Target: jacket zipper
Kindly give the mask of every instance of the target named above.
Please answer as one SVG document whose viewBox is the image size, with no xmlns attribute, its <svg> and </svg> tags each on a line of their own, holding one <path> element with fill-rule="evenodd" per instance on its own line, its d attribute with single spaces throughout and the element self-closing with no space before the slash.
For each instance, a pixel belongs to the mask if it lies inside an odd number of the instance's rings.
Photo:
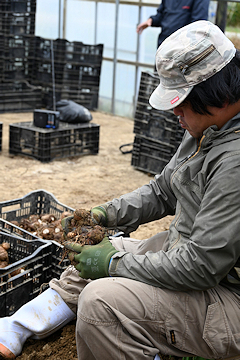
<svg viewBox="0 0 240 360">
<path fill-rule="evenodd" d="M 181 162 L 175 170 L 171 177 L 171 183 L 172 185 L 173 177 L 174 177 L 176 172 L 188 161 L 194 157 L 199 153 L 203 139 L 205 138 L 205 136 L 204 134 L 200 140 L 197 150 L 193 152 L 184 159 Z"/>
<path fill-rule="evenodd" d="M 182 161 L 174 172 L 171 177 L 171 182 L 170 180 L 171 188 L 172 188 L 173 179 L 177 171 L 187 162 L 192 158 L 196 156 L 199 152 L 201 147 L 202 142 L 205 137 L 205 135 L 203 135 L 199 143 L 197 150 L 194 152 L 193 152 L 184 159 Z M 178 218 L 175 219 L 174 227 L 176 228 L 176 226 L 179 220 L 179 215 Z M 176 244 L 179 240 L 179 237 L 175 242 L 169 249 L 172 249 Z"/>
<path fill-rule="evenodd" d="M 182 71 L 182 74 L 186 74 L 185 73 L 190 67 L 195 65 L 204 59 L 208 56 L 215 50 L 215 46 L 214 45 L 210 45 L 209 47 L 200 54 L 194 58 L 186 64 L 180 66 L 180 70 Z"/>
</svg>

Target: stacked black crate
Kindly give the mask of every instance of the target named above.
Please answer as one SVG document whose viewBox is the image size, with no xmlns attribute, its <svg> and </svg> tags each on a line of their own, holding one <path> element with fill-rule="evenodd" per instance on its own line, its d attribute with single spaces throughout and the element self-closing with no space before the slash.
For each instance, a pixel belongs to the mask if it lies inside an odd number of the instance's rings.
<svg viewBox="0 0 240 360">
<path fill-rule="evenodd" d="M 35 58 L 33 80 L 33 84 L 42 87 L 42 106 L 53 110 L 53 94 L 56 102 L 61 99 L 66 99 L 74 101 L 84 106 L 90 110 L 97 108 L 98 104 L 99 87 L 103 50 L 103 45 L 90 45 L 79 42 L 72 42 L 62 39 L 51 40 L 39 37 L 35 37 Z M 53 85 L 55 88 L 55 94 L 53 92 Z"/>
<path fill-rule="evenodd" d="M 153 91 L 159 84 L 159 78 L 156 73 L 142 72 L 134 120 L 134 131 L 135 135 L 133 147 L 131 164 L 138 169 L 153 174 L 160 173 L 164 167 L 169 161 L 175 152 L 181 141 L 184 131 L 179 125 L 177 117 L 172 110 L 166 111 L 157 110 L 151 107 L 149 103 L 149 98 Z"/>
<path fill-rule="evenodd" d="M 36 86 L 40 86 L 42 89 L 42 106 L 49 109 L 53 109 L 53 98 L 54 96 L 56 101 L 61 99 L 63 76 L 64 67 L 66 62 L 65 60 L 66 46 L 67 40 L 61 39 L 52 40 L 40 37 L 35 37 L 34 54 L 35 52 L 34 66 L 34 70 L 32 83 Z"/>
<path fill-rule="evenodd" d="M 0 30 L 2 34 L 9 35 L 17 35 L 15 36 L 24 35 L 34 35 L 35 31 L 35 22 L 36 4 L 36 0 L 1 0 L 0 6 L 1 16 L 1 23 Z"/>
<path fill-rule="evenodd" d="M 71 100 L 84 106 L 90 110 L 98 108 L 98 103 L 99 89 L 101 70 L 103 51 L 103 44 L 92 45 L 84 44 L 81 42 L 66 42 L 66 63 L 64 69 L 63 79 L 62 98 Z"/>
<path fill-rule="evenodd" d="M 0 33 L 0 83 L 1 83 L 3 79 L 3 75 L 4 61 L 4 35 Z M 1 15 L 0 17 L 0 22 L 1 20 Z"/>
<path fill-rule="evenodd" d="M 0 65 L 1 69 L 0 90 L 0 111 L 23 111 L 32 110 L 39 101 L 39 90 L 34 89 L 31 85 L 33 71 L 34 53 L 35 11 L 36 13 L 36 1 L 30 0 L 2 0 L 0 6 L 0 16 L 1 20 L 0 25 Z"/>
</svg>

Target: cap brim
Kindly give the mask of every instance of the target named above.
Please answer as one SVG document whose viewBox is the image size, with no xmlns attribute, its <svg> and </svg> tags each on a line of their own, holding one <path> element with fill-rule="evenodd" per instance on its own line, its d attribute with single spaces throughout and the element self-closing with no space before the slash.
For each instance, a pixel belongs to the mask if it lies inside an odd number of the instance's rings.
<svg viewBox="0 0 240 360">
<path fill-rule="evenodd" d="M 168 89 L 163 87 L 160 82 L 160 84 L 153 92 L 150 97 L 149 102 L 152 107 L 159 110 L 169 110 L 174 108 L 180 104 L 186 98 L 193 88 L 193 86 L 184 88 L 172 89 Z"/>
</svg>

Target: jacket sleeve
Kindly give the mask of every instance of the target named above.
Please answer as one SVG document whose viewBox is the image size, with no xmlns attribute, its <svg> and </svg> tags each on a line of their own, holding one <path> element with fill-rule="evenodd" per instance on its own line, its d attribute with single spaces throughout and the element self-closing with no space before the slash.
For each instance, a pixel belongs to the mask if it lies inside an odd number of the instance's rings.
<svg viewBox="0 0 240 360">
<path fill-rule="evenodd" d="M 176 198 L 170 186 L 171 177 L 177 164 L 186 158 L 196 147 L 196 141 L 186 131 L 181 144 L 172 158 L 160 174 L 155 176 L 154 180 L 151 180 L 149 184 L 145 185 L 130 193 L 123 195 L 119 198 L 116 198 L 102 205 L 106 210 L 108 221 L 108 228 L 113 229 L 118 229 L 128 234 L 136 230 L 139 225 L 163 218 L 168 215 L 174 215 L 176 206 Z"/>
<path fill-rule="evenodd" d="M 240 176 L 240 168 L 239 151 L 231 156 L 227 156 L 214 167 L 208 177 L 199 209 L 195 217 L 190 234 L 179 233 L 179 237 L 176 241 L 182 240 L 180 246 L 174 246 L 166 252 L 161 251 L 154 253 L 149 251 L 144 255 L 137 255 L 130 253 L 119 252 L 114 255 L 112 259 L 109 271 L 111 276 L 120 276 L 137 280 L 155 286 L 179 291 L 194 290 L 206 290 L 218 285 L 235 265 L 240 255 L 240 248 L 239 235 L 240 231 L 239 214 L 239 186 L 237 180 Z"/>
<path fill-rule="evenodd" d="M 177 155 L 175 155 L 160 174 L 155 176 L 154 180 L 151 180 L 149 184 L 143 186 L 132 192 L 115 199 L 104 204 L 107 213 L 108 221 L 108 228 L 117 228 L 129 234 L 137 229 L 139 225 L 155 220 L 159 219 L 167 215 L 174 215 L 176 203 L 176 199 L 170 187 L 170 178 L 173 170 L 176 164 Z"/>
<path fill-rule="evenodd" d="M 208 12 L 210 0 L 195 0 L 193 2 L 191 14 L 191 22 L 192 22 L 199 20 L 208 20 Z"/>
<path fill-rule="evenodd" d="M 163 15 L 164 6 L 165 0 L 163 0 L 161 4 L 160 5 L 157 10 L 157 14 L 149 17 L 152 19 L 152 25 L 150 26 L 155 27 L 161 27 L 161 23 Z"/>
</svg>

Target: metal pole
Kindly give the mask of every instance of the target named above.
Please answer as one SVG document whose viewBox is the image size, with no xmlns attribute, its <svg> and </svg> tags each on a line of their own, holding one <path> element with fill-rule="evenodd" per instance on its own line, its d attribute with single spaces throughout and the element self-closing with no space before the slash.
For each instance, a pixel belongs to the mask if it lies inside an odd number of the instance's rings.
<svg viewBox="0 0 240 360">
<path fill-rule="evenodd" d="M 97 27 L 98 11 L 98 2 L 95 2 L 95 25 L 94 38 L 94 42 L 96 46 L 97 43 Z"/>
<path fill-rule="evenodd" d="M 56 111 L 56 104 L 55 87 L 55 77 L 54 60 L 54 53 L 53 40 L 51 40 L 51 52 L 52 68 L 52 82 L 53 98 L 53 111 Z"/>
<path fill-rule="evenodd" d="M 119 0 L 116 0 L 116 4 L 115 21 L 115 31 L 114 48 L 113 67 L 113 73 L 112 92 L 112 101 L 111 108 L 112 114 L 116 115 L 115 114 L 115 91 L 116 75 L 117 57 L 117 44 L 118 26 L 118 18 L 119 4 Z"/>
<path fill-rule="evenodd" d="M 61 38 L 61 0 L 59 0 L 59 12 L 58 27 L 58 38 Z"/>
<path fill-rule="evenodd" d="M 137 99 L 138 87 L 138 74 L 139 66 L 137 65 L 139 62 L 140 41 L 139 34 L 137 34 L 137 40 L 136 57 L 135 75 L 135 80 L 134 97 L 134 109 L 136 106 Z M 141 18 L 142 6 L 139 6 L 138 15 L 138 24 L 140 24 L 141 20 Z"/>
<path fill-rule="evenodd" d="M 219 27 L 222 31 L 223 32 L 225 32 L 225 30 L 227 19 L 227 11 L 228 3 L 224 1 L 218 1 L 217 9 L 216 20 L 215 22 Z"/>
<path fill-rule="evenodd" d="M 63 39 L 66 39 L 66 23 L 67 7 L 67 0 L 64 0 L 63 9 L 63 37 L 62 35 Z"/>
</svg>

